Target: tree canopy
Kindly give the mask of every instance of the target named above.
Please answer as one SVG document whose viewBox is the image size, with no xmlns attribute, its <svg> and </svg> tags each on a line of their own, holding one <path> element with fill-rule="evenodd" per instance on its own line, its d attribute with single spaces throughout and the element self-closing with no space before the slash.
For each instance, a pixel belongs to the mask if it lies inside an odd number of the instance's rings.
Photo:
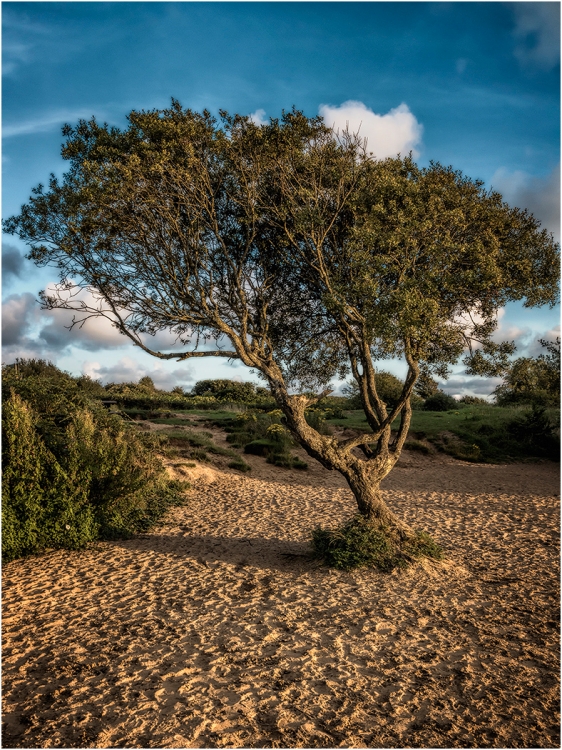
<svg viewBox="0 0 562 750">
<path fill-rule="evenodd" d="M 332 132 L 318 117 L 310 119 L 295 109 L 261 126 L 244 116 L 192 112 L 174 101 L 168 110 L 131 112 L 124 130 L 83 120 L 75 127 L 65 126 L 62 154 L 70 166 L 61 182 L 52 176 L 48 188 L 36 187 L 28 204 L 4 225 L 30 245 L 30 257 L 39 264 L 55 265 L 61 274 L 59 288 L 42 296 L 46 307 L 76 310 L 76 324 L 88 316 L 105 315 L 136 344 L 157 357 L 178 360 L 206 356 L 237 358 L 263 376 L 286 416 L 288 427 L 311 455 L 346 475 L 362 513 L 393 524 L 395 520 L 374 490 L 400 455 L 411 419 L 410 397 L 420 372 L 444 374 L 464 353 L 469 372 L 498 373 L 515 347 L 492 341 L 499 307 L 518 299 L 528 306 L 554 304 L 558 291 L 558 245 L 529 212 L 507 206 L 500 194 L 438 162 L 420 169 L 409 156 L 375 161 L 358 135 Z M 354 377 L 372 434 L 341 441 L 317 433 L 304 420 L 304 409 L 325 393 L 331 378 Z M 376 389 L 376 363 L 391 357 L 404 357 L 409 370 L 393 407 L 389 409 Z M 156 350 L 149 345 L 150 334 L 171 329 L 185 347 L 181 353 Z M 97 296 L 97 304 L 84 302 L 83 288 Z M 399 414 L 402 422 L 394 435 L 389 425 Z M 314 388 L 318 396 L 301 395 Z"/>
<path fill-rule="evenodd" d="M 521 403 L 555 406 L 559 405 L 560 399 L 560 337 L 555 341 L 539 340 L 545 351 L 535 358 L 529 357 L 521 357 L 512 362 L 504 378 L 504 382 L 495 389 L 494 393 L 497 404 L 502 405 Z"/>
</svg>

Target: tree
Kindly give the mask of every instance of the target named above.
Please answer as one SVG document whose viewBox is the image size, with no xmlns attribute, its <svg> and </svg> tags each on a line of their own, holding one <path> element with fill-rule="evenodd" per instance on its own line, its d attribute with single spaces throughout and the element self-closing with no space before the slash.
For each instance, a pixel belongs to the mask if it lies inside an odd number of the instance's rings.
<svg viewBox="0 0 562 750">
<path fill-rule="evenodd" d="M 244 402 L 249 402 L 255 400 L 257 395 L 255 385 L 250 382 L 239 382 L 223 379 L 216 379 L 199 381 L 192 387 L 192 395 L 201 396 L 211 396 L 223 401 Z"/>
<path fill-rule="evenodd" d="M 408 157 L 374 161 L 357 134 L 332 132 L 319 118 L 310 119 L 294 109 L 260 127 L 245 117 L 185 111 L 175 100 L 167 111 L 130 112 L 125 130 L 84 120 L 75 127 L 65 126 L 62 154 L 71 166 L 61 182 L 51 175 L 48 189 L 38 186 L 19 215 L 6 220 L 5 229 L 31 245 L 29 257 L 39 264 L 57 266 L 61 281 L 56 291 L 42 296 L 45 307 L 76 310 L 75 325 L 88 316 L 105 316 L 138 346 L 159 358 L 180 360 L 205 356 L 234 358 L 261 374 L 285 416 L 287 427 L 310 455 L 347 478 L 362 516 L 401 543 L 414 533 L 385 503 L 378 485 L 398 461 L 410 425 L 412 391 L 422 368 L 443 376 L 465 351 L 470 372 L 497 373 L 515 347 L 491 342 L 498 309 L 510 300 L 525 299 L 526 306 L 553 304 L 557 297 L 558 246 L 532 215 L 505 204 L 498 193 L 485 191 L 483 184 L 435 162 L 422 170 Z M 305 420 L 305 410 L 327 394 L 329 379 L 352 373 L 371 432 L 343 440 L 317 433 Z M 376 362 L 403 356 L 409 369 L 395 405 L 387 407 L 376 386 Z M 171 329 L 186 348 L 180 355 L 150 348 L 149 335 Z M 83 288 L 97 295 L 98 304 L 89 304 L 76 294 Z M 396 434 L 390 431 L 396 417 L 401 419 Z"/>
<path fill-rule="evenodd" d="M 414 388 L 414 392 L 423 399 L 428 399 L 438 391 L 438 383 L 427 371 L 421 371 Z"/>
<path fill-rule="evenodd" d="M 392 408 L 399 400 L 403 389 L 404 383 L 398 378 L 391 373 L 386 371 L 379 371 L 375 373 L 375 383 L 379 397 L 387 406 Z M 356 409 L 362 409 L 362 404 L 360 390 L 358 383 L 352 379 L 343 387 L 342 391 L 346 397 L 350 400 L 350 407 Z M 421 399 L 417 398 L 414 392 L 411 397 L 413 404 L 417 402 L 421 403 Z"/>
<path fill-rule="evenodd" d="M 524 357 L 516 359 L 510 366 L 502 384 L 495 389 L 494 394 L 496 401 L 499 405 L 506 405 L 520 403 L 554 406 L 558 405 L 560 401 L 560 337 L 553 342 L 541 339 L 538 342 L 547 350 L 536 358 Z"/>
</svg>

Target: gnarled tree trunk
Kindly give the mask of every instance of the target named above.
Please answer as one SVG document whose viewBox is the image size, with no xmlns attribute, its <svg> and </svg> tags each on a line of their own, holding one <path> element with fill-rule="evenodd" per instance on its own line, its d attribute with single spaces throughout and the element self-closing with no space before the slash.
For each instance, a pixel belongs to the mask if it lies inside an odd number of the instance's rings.
<svg viewBox="0 0 562 750">
<path fill-rule="evenodd" d="M 385 528 L 387 532 L 401 541 L 414 537 L 415 531 L 399 518 L 388 506 L 383 498 L 380 483 L 391 470 L 397 461 L 400 451 L 390 454 L 387 449 L 383 455 L 378 455 L 370 459 L 362 459 L 341 447 L 337 440 L 330 436 L 321 435 L 306 422 L 305 411 L 308 404 L 305 396 L 289 396 L 281 383 L 277 380 L 271 379 L 272 392 L 285 415 L 288 428 L 308 454 L 330 470 L 337 470 L 345 477 L 355 497 L 359 513 L 376 527 Z"/>
</svg>

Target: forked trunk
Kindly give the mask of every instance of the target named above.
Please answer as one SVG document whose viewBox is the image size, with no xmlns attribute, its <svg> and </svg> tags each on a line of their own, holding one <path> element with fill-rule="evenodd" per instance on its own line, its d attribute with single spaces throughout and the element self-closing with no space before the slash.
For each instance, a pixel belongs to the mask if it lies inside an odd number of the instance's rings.
<svg viewBox="0 0 562 750">
<path fill-rule="evenodd" d="M 380 481 L 363 471 L 354 470 L 345 476 L 354 494 L 360 514 L 375 526 L 386 528 L 391 534 L 396 534 L 402 542 L 415 536 L 414 530 L 391 511 L 384 500 L 380 488 Z"/>
<path fill-rule="evenodd" d="M 397 456 L 390 458 L 387 450 L 386 457 L 378 456 L 370 461 L 361 460 L 349 453 L 338 449 L 337 441 L 322 435 L 308 425 L 305 418 L 306 398 L 299 396 L 288 396 L 282 382 L 271 377 L 270 384 L 278 404 L 284 413 L 290 430 L 310 456 L 316 459 L 329 469 L 339 471 L 346 479 L 356 499 L 360 514 L 377 527 L 383 527 L 400 542 L 415 537 L 415 531 L 407 524 L 399 519 L 388 507 L 383 499 L 379 484 L 395 464 Z"/>
</svg>

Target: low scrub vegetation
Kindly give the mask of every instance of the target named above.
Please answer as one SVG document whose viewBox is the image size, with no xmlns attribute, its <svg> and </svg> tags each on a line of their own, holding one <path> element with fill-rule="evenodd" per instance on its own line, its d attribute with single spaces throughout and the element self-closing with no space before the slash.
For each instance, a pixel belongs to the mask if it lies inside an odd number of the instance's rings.
<svg viewBox="0 0 562 750">
<path fill-rule="evenodd" d="M 417 532 L 413 539 L 401 544 L 396 542 L 386 528 L 374 526 L 362 516 L 356 515 L 341 527 L 334 530 L 318 528 L 313 531 L 312 544 L 314 555 L 330 567 L 345 570 L 361 567 L 375 567 L 388 572 L 397 567 L 406 567 L 414 558 L 425 557 L 436 559 L 443 559 L 443 549 L 424 532 Z"/>
<path fill-rule="evenodd" d="M 283 413 L 279 410 L 272 410 L 266 413 L 244 412 L 227 420 L 220 420 L 220 423 L 228 434 L 228 442 L 244 450 L 245 454 L 263 456 L 267 462 L 281 467 L 307 470 L 308 464 L 292 454 L 291 450 L 295 444 L 290 434 L 283 424 Z"/>
<path fill-rule="evenodd" d="M 41 361 L 21 361 L 16 368 L 5 368 L 3 374 L 3 419 L 2 552 L 5 561 L 49 548 L 79 549 L 94 540 L 127 537 L 150 528 L 171 504 L 183 503 L 186 484 L 168 480 L 158 454 L 164 438 L 141 433 L 118 416 L 110 413 L 90 394 L 96 389 L 82 379 L 76 379 Z"/>
</svg>

